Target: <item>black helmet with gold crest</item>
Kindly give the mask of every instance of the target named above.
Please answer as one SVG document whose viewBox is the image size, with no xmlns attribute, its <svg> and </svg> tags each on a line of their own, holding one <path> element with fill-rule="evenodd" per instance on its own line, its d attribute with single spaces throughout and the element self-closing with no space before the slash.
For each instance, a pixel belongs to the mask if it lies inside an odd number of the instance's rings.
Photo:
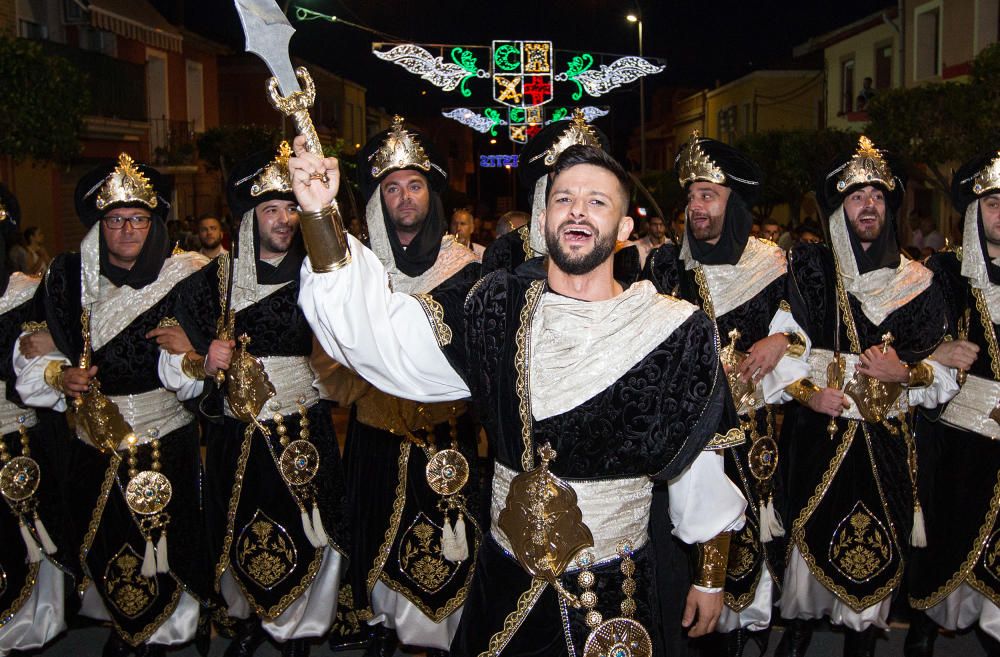
<svg viewBox="0 0 1000 657">
<path fill-rule="evenodd" d="M 122 207 L 141 207 L 149 210 L 154 217 L 165 219 L 170 207 L 171 186 L 157 170 L 147 165 L 135 162 L 128 154 L 123 152 L 116 161 L 97 166 L 82 177 L 77 184 L 74 197 L 78 217 L 89 228 L 109 211 Z"/>
</svg>

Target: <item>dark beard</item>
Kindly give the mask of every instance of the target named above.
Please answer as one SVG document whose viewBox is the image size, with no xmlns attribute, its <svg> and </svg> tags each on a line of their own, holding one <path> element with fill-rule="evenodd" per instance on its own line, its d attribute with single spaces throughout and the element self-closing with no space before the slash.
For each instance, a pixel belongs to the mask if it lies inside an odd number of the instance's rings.
<svg viewBox="0 0 1000 657">
<path fill-rule="evenodd" d="M 220 246 L 222 242 L 221 237 L 212 243 L 207 243 L 201 240 L 202 249 L 207 250 L 212 250 Z"/>
<path fill-rule="evenodd" d="M 614 236 L 609 234 L 605 236 L 595 231 L 595 245 L 591 252 L 577 259 L 572 259 L 570 255 L 562 250 L 556 232 L 546 231 L 545 237 L 547 250 L 554 264 L 563 272 L 570 275 L 578 276 L 588 274 L 602 264 L 613 254 L 616 243 Z"/>
</svg>

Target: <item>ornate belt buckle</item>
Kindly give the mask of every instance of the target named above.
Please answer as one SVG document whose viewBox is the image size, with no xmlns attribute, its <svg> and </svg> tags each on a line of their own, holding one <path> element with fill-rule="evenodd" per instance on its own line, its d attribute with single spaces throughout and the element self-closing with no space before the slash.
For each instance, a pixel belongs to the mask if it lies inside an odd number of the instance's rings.
<svg viewBox="0 0 1000 657">
<path fill-rule="evenodd" d="M 845 388 L 845 393 L 857 404 L 858 409 L 865 421 L 876 424 L 882 423 L 886 418 L 888 411 L 896 402 L 903 390 L 903 386 L 898 383 L 886 383 L 860 372 L 856 372 L 853 378 Z M 884 354 L 894 338 L 891 333 L 883 335 L 882 351 Z"/>
<path fill-rule="evenodd" d="M 549 463 L 557 457 L 556 451 L 547 444 L 539 448 L 541 464 L 530 471 L 518 474 L 511 482 L 504 509 L 499 513 L 498 526 L 509 539 L 516 560 L 531 576 L 546 580 L 556 587 L 558 578 L 581 550 L 594 546 L 593 535 L 584 522 L 574 488 L 549 471 Z"/>
<path fill-rule="evenodd" d="M 242 422 L 254 423 L 266 402 L 276 394 L 274 386 L 269 380 L 260 360 L 250 355 L 246 347 L 251 341 L 248 335 L 244 334 L 239 337 L 240 344 L 233 357 L 231 366 L 227 375 L 228 384 L 227 399 L 234 416 Z"/>
</svg>

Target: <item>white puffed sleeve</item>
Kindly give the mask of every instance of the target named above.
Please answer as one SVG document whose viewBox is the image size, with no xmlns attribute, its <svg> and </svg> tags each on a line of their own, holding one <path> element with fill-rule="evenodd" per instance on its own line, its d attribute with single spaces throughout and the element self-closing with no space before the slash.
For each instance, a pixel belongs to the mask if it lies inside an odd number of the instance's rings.
<svg viewBox="0 0 1000 657">
<path fill-rule="evenodd" d="M 44 379 L 44 372 L 50 362 L 57 361 L 71 365 L 69 358 L 57 351 L 41 356 L 29 359 L 20 352 L 20 338 L 14 344 L 13 363 L 14 371 L 17 377 L 15 387 L 22 401 L 26 405 L 41 408 L 49 408 L 59 412 L 64 412 L 67 407 L 65 395 L 47 384 Z"/>
<path fill-rule="evenodd" d="M 811 347 L 811 341 L 807 334 L 797 323 L 790 312 L 779 308 L 772 319 L 769 328 L 769 335 L 774 335 L 780 333 L 796 333 L 805 339 L 805 350 L 801 356 L 796 357 L 786 354 L 778 362 L 773 370 L 762 378 L 760 384 L 765 403 L 772 404 L 785 403 L 793 399 L 783 390 L 789 385 L 801 379 L 809 376 L 810 372 L 808 357 Z"/>
<path fill-rule="evenodd" d="M 923 363 L 929 364 L 933 371 L 933 381 L 931 385 L 924 387 L 908 389 L 908 401 L 911 406 L 921 406 L 925 408 L 933 408 L 949 401 L 959 392 L 960 388 L 957 382 L 957 371 L 953 368 L 948 367 L 932 359 L 924 359 Z"/>
<path fill-rule="evenodd" d="M 429 320 L 417 300 L 410 295 L 391 292 L 384 266 L 373 253 L 352 236 L 348 235 L 353 260 L 350 264 L 332 272 L 315 273 L 306 257 L 301 274 L 299 304 L 321 346 L 335 360 L 348 367 L 380 390 L 398 397 L 424 402 L 450 401 L 467 398 L 470 393 L 464 381 L 451 366 L 439 347 Z"/>
<path fill-rule="evenodd" d="M 179 400 L 184 401 L 196 398 L 202 391 L 204 387 L 204 379 L 191 379 L 182 371 L 183 354 L 171 354 L 161 348 L 158 363 L 158 375 L 165 388 L 176 393 Z"/>
</svg>

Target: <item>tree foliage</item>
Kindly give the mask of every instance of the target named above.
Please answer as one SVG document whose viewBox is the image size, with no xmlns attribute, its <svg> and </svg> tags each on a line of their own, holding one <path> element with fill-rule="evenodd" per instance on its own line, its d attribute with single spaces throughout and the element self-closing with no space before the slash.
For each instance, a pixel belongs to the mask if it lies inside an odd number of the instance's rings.
<svg viewBox="0 0 1000 657">
<path fill-rule="evenodd" d="M 763 219 L 769 217 L 775 206 L 787 203 L 790 209 L 790 217 L 793 224 L 798 221 L 803 197 L 808 193 L 816 190 L 821 177 L 837 155 L 854 148 L 857 137 L 854 133 L 831 129 L 816 130 L 774 131 L 750 134 L 737 141 L 736 146 L 762 168 L 764 181 L 758 198 L 753 210 L 756 217 Z"/>
<path fill-rule="evenodd" d="M 0 36 L 0 108 L 0 152 L 19 162 L 29 158 L 41 161 L 68 161 L 80 152 L 79 136 L 82 118 L 90 102 L 85 77 L 65 58 L 45 53 L 39 44 L 30 40 Z"/>
<path fill-rule="evenodd" d="M 215 128 L 209 129 L 198 138 L 197 144 L 200 157 L 210 168 L 219 169 L 222 173 L 223 181 L 227 180 L 231 167 L 237 162 L 261 151 L 275 150 L 279 141 L 277 128 L 252 125 L 225 125 Z"/>
<path fill-rule="evenodd" d="M 1000 128 L 1000 44 L 995 44 L 981 52 L 974 62 L 969 82 L 948 82 L 927 84 L 907 89 L 895 89 L 880 93 L 869 102 L 868 109 L 870 122 L 865 130 L 877 145 L 896 151 L 907 164 L 923 163 L 933 185 L 945 194 L 949 193 L 952 167 L 991 147 L 996 147 Z"/>
</svg>

